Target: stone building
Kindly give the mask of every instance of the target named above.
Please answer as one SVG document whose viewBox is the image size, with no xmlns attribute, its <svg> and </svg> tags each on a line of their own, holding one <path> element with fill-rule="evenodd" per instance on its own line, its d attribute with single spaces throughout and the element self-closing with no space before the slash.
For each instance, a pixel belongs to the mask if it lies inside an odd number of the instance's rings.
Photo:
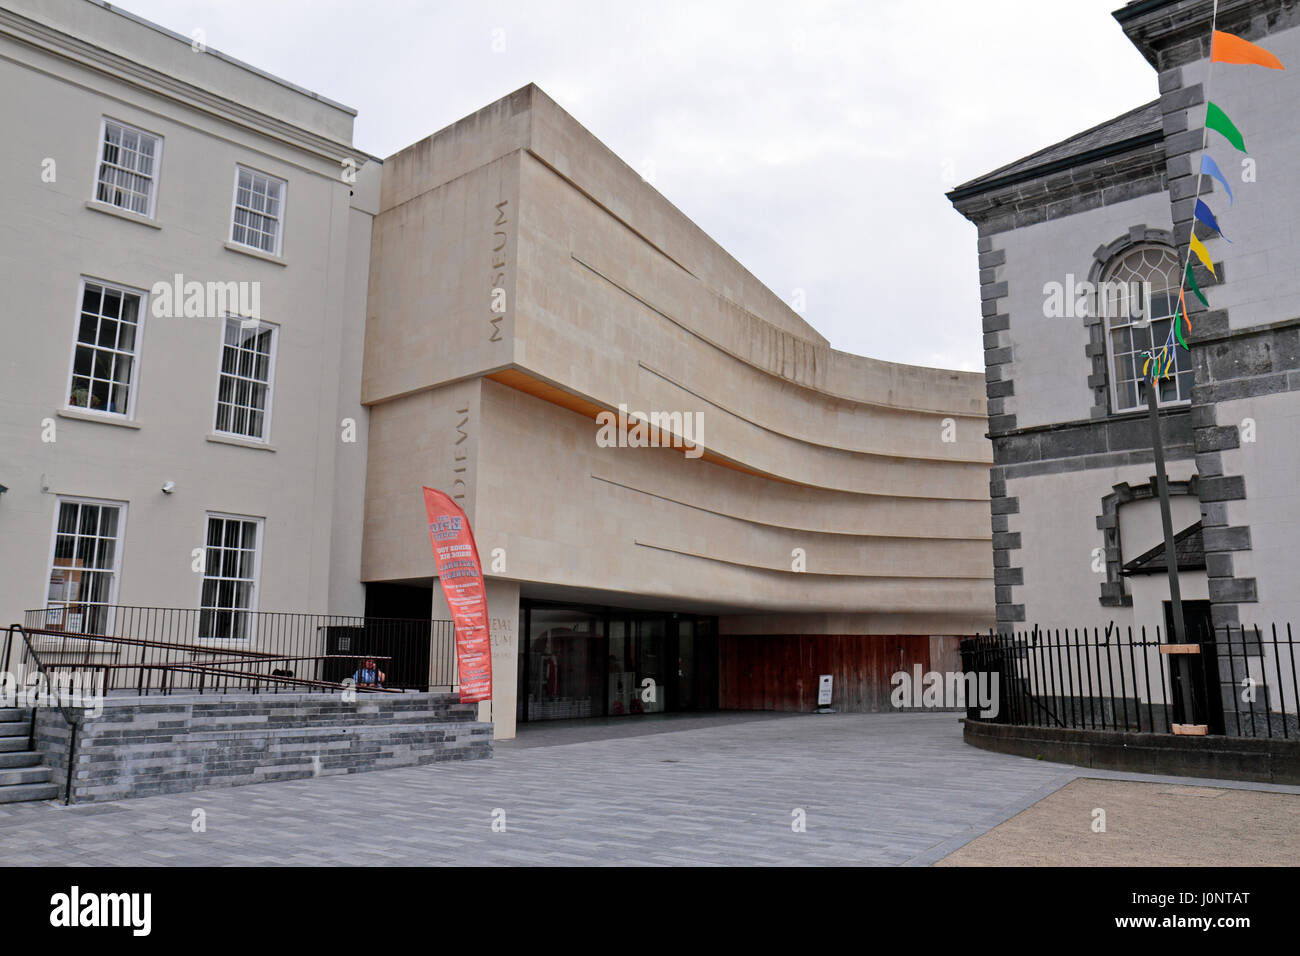
<svg viewBox="0 0 1300 956">
<path fill-rule="evenodd" d="M 1158 625 L 1164 630 L 1168 592 L 1140 352 L 1165 338 L 1182 280 L 1197 193 L 1213 205 L 1232 244 L 1201 230 L 1216 276 L 1197 264 L 1193 274 L 1210 305 L 1205 309 L 1188 290 L 1190 352 L 1178 349 L 1176 373 L 1159 387 L 1160 418 L 1188 626 L 1259 625 L 1300 621 L 1300 592 L 1295 588 L 1300 530 L 1300 285 L 1295 224 L 1300 208 L 1300 156 L 1294 114 L 1300 102 L 1300 8 L 1281 0 L 1224 0 L 1218 4 L 1218 28 L 1263 46 L 1287 64 L 1286 72 L 1216 63 L 1212 96 L 1245 134 L 1247 156 L 1210 131 L 1207 144 L 1234 193 L 1201 171 L 1212 5 L 1208 0 L 1136 0 L 1113 14 L 1127 37 L 1151 64 L 1154 99 L 1125 114 L 958 187 L 948 194 L 955 208 L 977 226 L 990 434 L 994 456 L 990 485 L 997 618 L 1001 628 Z M 1100 283 L 1149 282 L 1147 328 Z"/>
<path fill-rule="evenodd" d="M 528 86 L 385 160 L 381 202 L 374 226 L 362 399 L 371 413 L 362 570 L 370 610 L 427 605 L 433 584 L 419 485 L 429 483 L 457 497 L 470 517 L 484 564 L 493 626 L 497 732 L 519 719 L 713 708 L 814 709 L 819 674 L 833 675 L 837 708 L 887 710 L 891 675 L 914 665 L 955 671 L 957 639 L 992 624 L 983 396 L 979 375 L 893 364 L 840 352 L 534 85 Z M 601 441 L 600 415 L 620 411 L 683 418 L 677 447 L 632 447 Z"/>
</svg>

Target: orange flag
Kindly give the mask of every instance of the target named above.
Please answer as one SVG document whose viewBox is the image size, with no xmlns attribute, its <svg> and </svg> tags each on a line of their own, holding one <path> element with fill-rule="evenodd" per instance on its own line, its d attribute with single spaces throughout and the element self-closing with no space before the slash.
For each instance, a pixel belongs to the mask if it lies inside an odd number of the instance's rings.
<svg viewBox="0 0 1300 956">
<path fill-rule="evenodd" d="M 1261 47 L 1232 34 L 1215 30 L 1213 34 L 1210 61 L 1232 64 L 1250 64 L 1263 66 L 1272 69 L 1285 70 L 1284 66 L 1275 55 Z"/>
</svg>

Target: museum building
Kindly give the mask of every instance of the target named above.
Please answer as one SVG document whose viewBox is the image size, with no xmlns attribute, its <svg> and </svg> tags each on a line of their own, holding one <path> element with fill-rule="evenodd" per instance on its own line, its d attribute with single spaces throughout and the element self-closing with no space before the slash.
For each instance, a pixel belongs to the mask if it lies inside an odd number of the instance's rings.
<svg viewBox="0 0 1300 956">
<path fill-rule="evenodd" d="M 914 667 L 957 670 L 956 641 L 994 624 L 985 375 L 883 362 L 834 350 L 823 336 L 538 88 L 529 85 L 382 161 L 351 144 L 355 111 L 106 3 L 6 0 L 0 10 L 0 73 L 9 89 L 10 151 L 24 172 L 0 181 L 11 228 L 0 232 L 0 256 L 10 277 L 0 421 L 0 624 L 35 614 L 62 631 L 110 635 L 125 619 L 118 607 L 188 609 L 200 623 L 182 638 L 257 652 L 256 615 L 271 612 L 447 619 L 423 514 L 422 485 L 446 490 L 469 514 L 483 564 L 491 614 L 497 736 L 512 737 L 516 721 L 713 709 L 813 710 L 820 675 L 832 674 L 837 710 L 887 709 L 891 674 Z M 875 313 L 863 295 L 864 324 L 915 319 Z M 868 248 L 845 260 L 868 278 Z M 191 310 L 189 288 L 207 289 L 206 303 Z"/>
<path fill-rule="evenodd" d="M 370 412 L 362 567 L 368 613 L 385 614 L 434 598 L 434 617 L 445 615 L 434 585 L 419 487 L 428 483 L 456 497 L 471 519 L 485 571 L 493 628 L 497 734 L 509 735 L 509 721 L 713 708 L 813 710 L 819 674 L 833 674 L 835 707 L 854 710 L 887 709 L 891 674 L 915 665 L 956 670 L 956 641 L 993 621 L 984 379 L 976 374 L 895 364 L 840 352 L 536 86 L 530 85 L 386 159 L 372 240 L 361 400 Z M 617 415 L 623 439 L 608 441 L 608 421 Z"/>
</svg>

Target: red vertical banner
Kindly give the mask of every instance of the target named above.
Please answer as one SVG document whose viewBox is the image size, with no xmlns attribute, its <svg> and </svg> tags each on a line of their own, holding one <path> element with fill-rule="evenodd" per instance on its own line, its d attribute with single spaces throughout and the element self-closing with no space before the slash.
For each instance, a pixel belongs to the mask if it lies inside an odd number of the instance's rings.
<svg viewBox="0 0 1300 956">
<path fill-rule="evenodd" d="M 429 532 L 440 582 L 454 622 L 461 702 L 474 702 L 491 699 L 492 694 L 492 659 L 487 602 L 481 566 L 467 516 L 446 493 L 427 487 L 423 488 Z"/>
</svg>

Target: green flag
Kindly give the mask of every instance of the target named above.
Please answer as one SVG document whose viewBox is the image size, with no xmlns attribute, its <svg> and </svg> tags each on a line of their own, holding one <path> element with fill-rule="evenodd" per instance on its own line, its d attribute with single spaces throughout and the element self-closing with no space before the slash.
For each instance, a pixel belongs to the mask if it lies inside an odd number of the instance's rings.
<svg viewBox="0 0 1300 956">
<path fill-rule="evenodd" d="M 1247 152 L 1243 136 L 1223 111 L 1214 102 L 1207 102 L 1206 126 L 1222 134 L 1234 147 L 1243 152 Z"/>
<path fill-rule="evenodd" d="M 1206 298 L 1201 291 L 1195 278 L 1192 266 L 1189 260 L 1186 266 L 1186 278 L 1190 287 L 1203 306 L 1209 309 L 1209 304 Z"/>
</svg>

